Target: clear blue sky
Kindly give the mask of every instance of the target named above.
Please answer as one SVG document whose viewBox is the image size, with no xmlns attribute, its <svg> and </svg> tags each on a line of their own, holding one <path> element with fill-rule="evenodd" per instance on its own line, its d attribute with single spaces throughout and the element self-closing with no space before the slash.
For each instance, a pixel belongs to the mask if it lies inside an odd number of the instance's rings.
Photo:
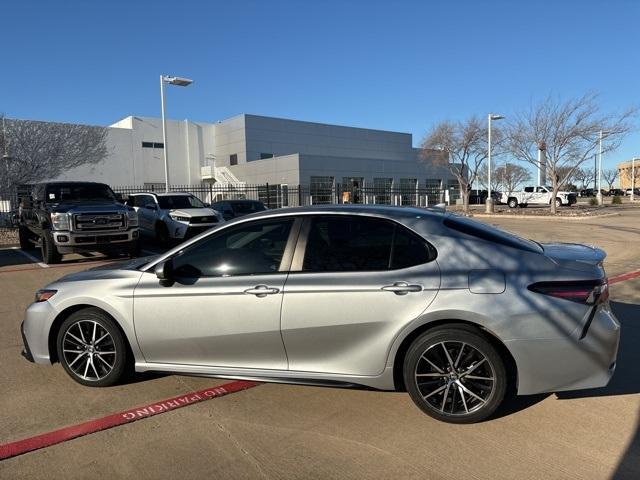
<svg viewBox="0 0 640 480">
<path fill-rule="evenodd" d="M 609 111 L 640 104 L 640 1 L 387 1 L 126 1 L 44 1 L 16 0 L 4 2 L 1 10 L 0 111 L 11 117 L 108 125 L 127 115 L 160 116 L 158 77 L 162 73 L 191 77 L 196 82 L 188 88 L 172 88 L 167 92 L 169 118 L 214 121 L 245 112 L 313 121 L 410 132 L 416 145 L 433 122 L 495 112 L 507 115 L 546 95 L 577 96 L 591 90 L 600 91 L 602 104 Z M 640 153 L 640 131 L 635 131 L 617 152 L 605 159 L 606 166 Z"/>
</svg>

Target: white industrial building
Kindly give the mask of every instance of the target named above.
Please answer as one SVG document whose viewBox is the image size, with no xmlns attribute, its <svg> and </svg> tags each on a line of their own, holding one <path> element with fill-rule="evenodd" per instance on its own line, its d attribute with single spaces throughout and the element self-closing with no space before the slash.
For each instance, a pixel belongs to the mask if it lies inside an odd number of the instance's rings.
<svg viewBox="0 0 640 480">
<path fill-rule="evenodd" d="M 434 165 L 421 160 L 418 149 L 412 146 L 412 134 L 324 124 L 244 114 L 215 123 L 167 120 L 167 138 L 169 165 L 169 184 L 174 185 L 193 185 L 211 182 L 228 184 L 315 185 L 348 185 L 358 187 L 417 189 L 421 188 L 443 189 L 456 183 L 445 165 Z M 107 141 L 109 155 L 99 164 L 85 165 L 66 172 L 59 180 L 92 180 L 105 182 L 113 186 L 138 186 L 147 187 L 164 185 L 164 172 L 162 122 L 157 118 L 131 116 L 109 126 Z"/>
</svg>

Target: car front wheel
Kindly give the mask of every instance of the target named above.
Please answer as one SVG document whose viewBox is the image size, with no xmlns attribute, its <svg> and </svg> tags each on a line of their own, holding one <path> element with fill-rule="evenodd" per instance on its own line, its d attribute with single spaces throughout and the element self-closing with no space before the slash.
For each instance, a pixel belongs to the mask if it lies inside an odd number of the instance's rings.
<svg viewBox="0 0 640 480">
<path fill-rule="evenodd" d="M 102 387 L 114 385 L 125 375 L 127 363 L 127 348 L 123 335 L 112 319 L 98 308 L 87 308 L 76 312 L 64 321 L 58 333 L 57 340 L 58 359 L 69 376 L 78 383 L 88 386 Z"/>
<path fill-rule="evenodd" d="M 404 365 L 404 379 L 408 392 L 415 404 L 427 414 L 439 420 L 451 423 L 474 423 L 484 420 L 494 412 L 504 399 L 507 383 L 507 377 L 504 364 L 498 352 L 477 329 L 455 326 L 445 326 L 428 331 L 415 340 L 406 355 Z"/>
<path fill-rule="evenodd" d="M 508 206 L 511 208 L 516 208 L 518 205 L 518 203 L 516 199 L 513 198 L 508 200 Z"/>
</svg>

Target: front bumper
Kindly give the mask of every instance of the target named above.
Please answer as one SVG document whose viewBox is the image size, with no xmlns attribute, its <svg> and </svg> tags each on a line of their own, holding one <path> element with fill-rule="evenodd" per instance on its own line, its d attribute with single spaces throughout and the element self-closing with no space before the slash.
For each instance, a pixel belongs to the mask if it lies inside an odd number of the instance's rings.
<svg viewBox="0 0 640 480">
<path fill-rule="evenodd" d="M 188 224 L 176 221 L 172 221 L 167 225 L 171 239 L 185 240 L 193 237 L 201 233 L 219 225 L 219 223 L 197 224 Z"/>
<path fill-rule="evenodd" d="M 581 331 L 574 332 L 571 336 L 564 338 L 524 340 L 513 340 L 504 342 L 514 357 L 518 370 L 518 395 L 596 388 L 606 386 L 614 373 L 620 337 L 620 324 L 610 309 L 610 305 L 606 304 L 598 308 L 584 338 L 579 338 Z"/>
<path fill-rule="evenodd" d="M 87 232 L 53 231 L 53 237 L 54 243 L 60 253 L 69 253 L 80 249 L 93 250 L 111 245 L 126 244 L 139 238 L 139 231 L 138 227 L 132 227 L 127 230 L 120 230 L 100 232 Z"/>
<path fill-rule="evenodd" d="M 49 339 L 49 332 L 52 324 L 58 313 L 48 301 L 43 302 L 33 303 L 26 309 L 24 320 L 21 325 L 21 331 L 24 348 L 22 355 L 28 360 L 40 364 L 50 364 Z"/>
</svg>

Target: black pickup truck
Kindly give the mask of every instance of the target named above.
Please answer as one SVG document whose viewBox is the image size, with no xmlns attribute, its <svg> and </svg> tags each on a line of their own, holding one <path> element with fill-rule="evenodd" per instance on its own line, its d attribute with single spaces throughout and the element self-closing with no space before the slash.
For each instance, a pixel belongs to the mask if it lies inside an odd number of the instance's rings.
<svg viewBox="0 0 640 480">
<path fill-rule="evenodd" d="M 116 195 L 108 185 L 94 182 L 47 182 L 18 187 L 18 194 L 20 201 L 17 216 L 21 249 L 29 249 L 37 246 L 41 247 L 43 261 L 48 264 L 59 263 L 63 254 L 77 252 L 96 251 L 106 253 L 122 252 L 135 257 L 139 251 L 139 234 L 137 213 L 131 208 L 121 203 Z"/>
</svg>

